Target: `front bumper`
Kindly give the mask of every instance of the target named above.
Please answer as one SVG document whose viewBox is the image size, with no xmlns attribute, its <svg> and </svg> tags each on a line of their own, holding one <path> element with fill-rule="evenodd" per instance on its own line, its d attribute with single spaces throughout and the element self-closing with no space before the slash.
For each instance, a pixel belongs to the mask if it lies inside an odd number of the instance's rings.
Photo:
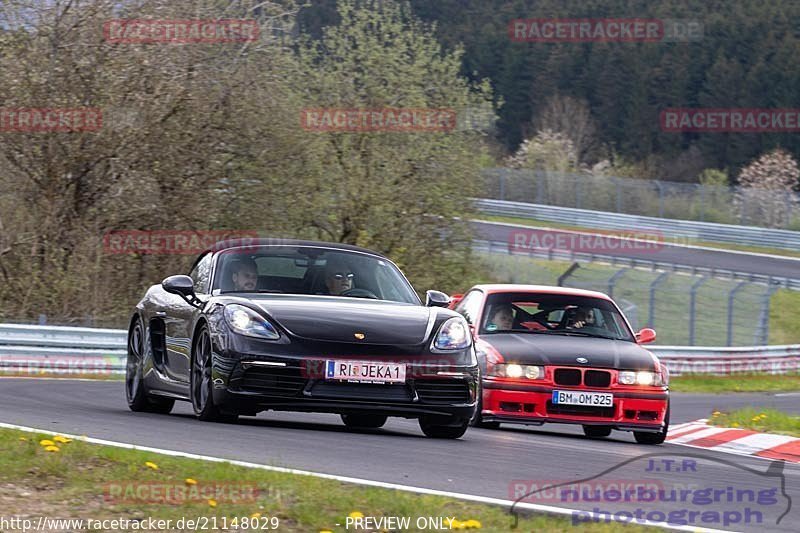
<svg viewBox="0 0 800 533">
<path fill-rule="evenodd" d="M 615 429 L 630 431 L 652 431 L 657 432 L 663 429 L 669 398 L 667 387 L 624 387 L 602 388 L 557 386 L 542 384 L 538 385 L 506 382 L 502 380 L 484 379 L 482 397 L 483 403 L 482 418 L 483 422 L 502 422 L 538 425 L 546 423 L 559 423 L 610 426 Z M 583 392 L 597 392 L 612 393 L 614 397 L 612 407 L 561 406 L 552 404 L 552 394 L 554 390 L 571 390 Z"/>
<path fill-rule="evenodd" d="M 225 410 L 252 413 L 267 410 L 276 410 L 349 414 L 375 414 L 411 418 L 431 416 L 465 420 L 473 417 L 477 404 L 478 366 L 420 364 L 406 363 L 407 380 L 403 383 L 369 384 L 327 380 L 322 372 L 326 360 L 294 357 L 261 357 L 256 360 L 242 357 L 234 361 L 226 379 L 218 381 L 213 391 L 215 402 Z M 388 362 L 387 358 L 365 359 Z"/>
</svg>

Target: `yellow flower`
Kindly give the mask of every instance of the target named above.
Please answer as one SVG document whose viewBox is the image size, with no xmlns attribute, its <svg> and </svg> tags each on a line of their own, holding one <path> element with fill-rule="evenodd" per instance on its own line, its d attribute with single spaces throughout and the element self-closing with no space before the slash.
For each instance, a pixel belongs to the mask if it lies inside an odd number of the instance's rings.
<svg viewBox="0 0 800 533">
<path fill-rule="evenodd" d="M 157 470 L 159 469 L 158 465 L 153 462 L 149 461 L 148 461 L 144 463 L 146 467 L 153 469 L 153 470 Z"/>
<path fill-rule="evenodd" d="M 60 443 L 68 443 L 72 441 L 72 440 L 63 436 L 59 435 L 58 435 L 54 437 L 53 436 L 53 440 Z"/>
<path fill-rule="evenodd" d="M 735 428 L 739 427 L 739 426 L 738 422 L 734 422 L 730 425 Z"/>
<path fill-rule="evenodd" d="M 358 511 L 352 511 L 348 516 L 353 519 L 362 518 L 364 517 L 363 513 L 362 513 Z"/>
<path fill-rule="evenodd" d="M 465 521 L 464 525 L 468 528 L 480 529 L 482 526 L 480 521 L 472 519 Z"/>
<path fill-rule="evenodd" d="M 216 507 L 217 505 L 217 501 L 214 499 L 209 499 L 208 501 L 208 505 L 211 507 Z"/>
<path fill-rule="evenodd" d="M 185 482 L 187 485 L 196 485 L 197 483 L 197 481 L 195 479 L 191 478 L 187 478 L 186 477 Z"/>
<path fill-rule="evenodd" d="M 251 519 L 257 519 L 261 517 L 261 513 L 257 512 L 253 513 L 250 516 Z"/>
<path fill-rule="evenodd" d="M 56 444 L 51 440 L 47 439 L 42 439 L 44 440 L 40 440 L 39 444 L 42 446 L 52 446 Z"/>
<path fill-rule="evenodd" d="M 19 440 L 22 441 L 26 441 L 29 440 L 25 437 L 19 437 Z"/>
<path fill-rule="evenodd" d="M 46 447 L 45 446 L 45 451 L 50 452 L 59 452 L 60 450 L 57 446 L 51 445 Z"/>
<path fill-rule="evenodd" d="M 466 527 L 466 523 L 458 520 L 454 518 L 450 523 L 451 530 L 452 529 L 465 529 Z"/>
<path fill-rule="evenodd" d="M 319 533 L 334 533 L 330 530 L 320 530 Z"/>
</svg>

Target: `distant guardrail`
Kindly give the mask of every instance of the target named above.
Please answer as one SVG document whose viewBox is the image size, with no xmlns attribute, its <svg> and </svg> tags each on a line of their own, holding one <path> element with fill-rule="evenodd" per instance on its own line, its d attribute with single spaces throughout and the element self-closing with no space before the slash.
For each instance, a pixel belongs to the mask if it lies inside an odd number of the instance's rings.
<svg viewBox="0 0 800 533">
<path fill-rule="evenodd" d="M 507 241 L 492 241 L 476 239 L 472 241 L 472 250 L 483 252 L 526 256 L 551 260 L 558 260 L 574 262 L 596 262 L 605 263 L 615 266 L 625 266 L 635 268 L 645 268 L 694 275 L 707 275 L 715 278 L 736 281 L 745 281 L 777 287 L 783 287 L 795 290 L 800 290 L 800 279 L 788 278 L 709 267 L 696 266 L 641 258 L 627 257 L 552 248 L 545 248 L 527 247 L 522 251 L 513 250 Z"/>
<path fill-rule="evenodd" d="M 586 227 L 619 230 L 651 230 L 667 237 L 694 239 L 700 241 L 738 244 L 794 250 L 800 250 L 800 232 L 796 231 L 724 224 L 643 216 L 539 204 L 488 199 L 474 199 L 476 207 L 482 212 L 490 215 L 520 217 Z"/>
<path fill-rule="evenodd" d="M 65 374 L 124 374 L 126 358 L 126 330 L 7 324 L 0 324 L 0 372 L 8 374 L 34 375 L 42 373 Z M 783 345 L 785 346 L 724 347 L 647 346 L 669 367 L 671 375 L 698 374 L 717 374 L 724 375 L 748 372 L 778 374 L 800 371 L 800 345 Z"/>
</svg>

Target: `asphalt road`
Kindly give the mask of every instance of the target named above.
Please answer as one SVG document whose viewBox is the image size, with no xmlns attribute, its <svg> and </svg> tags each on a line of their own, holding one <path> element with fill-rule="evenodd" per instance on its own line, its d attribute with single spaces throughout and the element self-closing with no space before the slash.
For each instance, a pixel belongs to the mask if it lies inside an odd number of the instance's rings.
<svg viewBox="0 0 800 533">
<path fill-rule="evenodd" d="M 413 420 L 391 419 L 383 429 L 357 432 L 347 431 L 335 415 L 269 412 L 246 418 L 233 425 L 204 423 L 194 420 L 189 405 L 178 402 L 172 415 L 133 413 L 126 408 L 122 383 L 57 380 L 0 379 L 0 418 L 3 422 L 141 445 L 421 487 L 507 499 L 555 483 L 571 483 L 607 473 L 582 485 L 582 491 L 567 493 L 540 492 L 522 501 L 604 512 L 682 512 L 691 525 L 746 531 L 796 531 L 800 514 L 800 505 L 795 505 L 778 525 L 775 521 L 790 505 L 780 490 L 780 478 L 764 476 L 770 461 L 670 445 L 651 447 L 635 444 L 629 434 L 615 432 L 609 440 L 588 440 L 569 426 L 548 426 L 544 429 L 509 425 L 499 430 L 470 429 L 464 438 L 452 442 L 425 438 Z M 739 405 L 776 406 L 798 410 L 797 397 L 764 395 L 728 396 L 674 394 L 674 423 L 706 417 L 713 408 Z M 800 466 L 786 465 L 783 471 L 787 495 L 800 503 Z M 639 486 L 656 490 L 654 502 L 645 491 L 640 499 L 631 491 L 625 501 L 612 501 L 614 483 L 622 483 L 633 491 Z M 729 524 L 725 527 L 723 511 L 740 515 L 728 514 Z M 714 495 L 709 503 L 701 496 Z M 729 502 L 737 496 L 745 502 Z M 589 519 L 589 515 L 578 515 L 576 519 Z M 588 501 L 600 495 L 602 501 Z"/>
<path fill-rule="evenodd" d="M 666 240 L 655 248 L 634 250 L 630 247 L 625 248 L 603 247 L 596 249 L 595 253 L 602 255 L 678 264 L 703 268 L 708 268 L 786 278 L 800 279 L 800 258 L 783 257 L 760 254 L 754 254 L 724 250 L 675 245 Z M 568 243 L 571 233 L 563 230 L 544 228 L 533 229 L 509 224 L 473 221 L 472 223 L 478 238 L 505 243 L 512 243 L 512 232 L 523 230 L 536 237 L 528 237 L 528 242 L 547 242 L 544 237 L 555 243 L 560 235 L 563 243 Z M 579 250 L 588 254 L 590 250 Z"/>
</svg>

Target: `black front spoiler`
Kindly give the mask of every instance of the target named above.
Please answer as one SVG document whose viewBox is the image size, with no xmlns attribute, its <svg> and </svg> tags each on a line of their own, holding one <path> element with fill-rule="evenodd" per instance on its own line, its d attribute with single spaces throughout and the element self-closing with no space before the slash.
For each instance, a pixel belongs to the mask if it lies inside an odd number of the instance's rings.
<svg viewBox="0 0 800 533">
<path fill-rule="evenodd" d="M 484 422 L 510 423 L 537 426 L 540 426 L 546 423 L 551 423 L 594 426 L 606 426 L 619 431 L 636 431 L 657 433 L 663 431 L 663 425 L 659 424 L 622 424 L 605 421 L 564 419 L 556 417 L 521 417 L 498 415 L 485 415 L 480 419 Z"/>
</svg>

